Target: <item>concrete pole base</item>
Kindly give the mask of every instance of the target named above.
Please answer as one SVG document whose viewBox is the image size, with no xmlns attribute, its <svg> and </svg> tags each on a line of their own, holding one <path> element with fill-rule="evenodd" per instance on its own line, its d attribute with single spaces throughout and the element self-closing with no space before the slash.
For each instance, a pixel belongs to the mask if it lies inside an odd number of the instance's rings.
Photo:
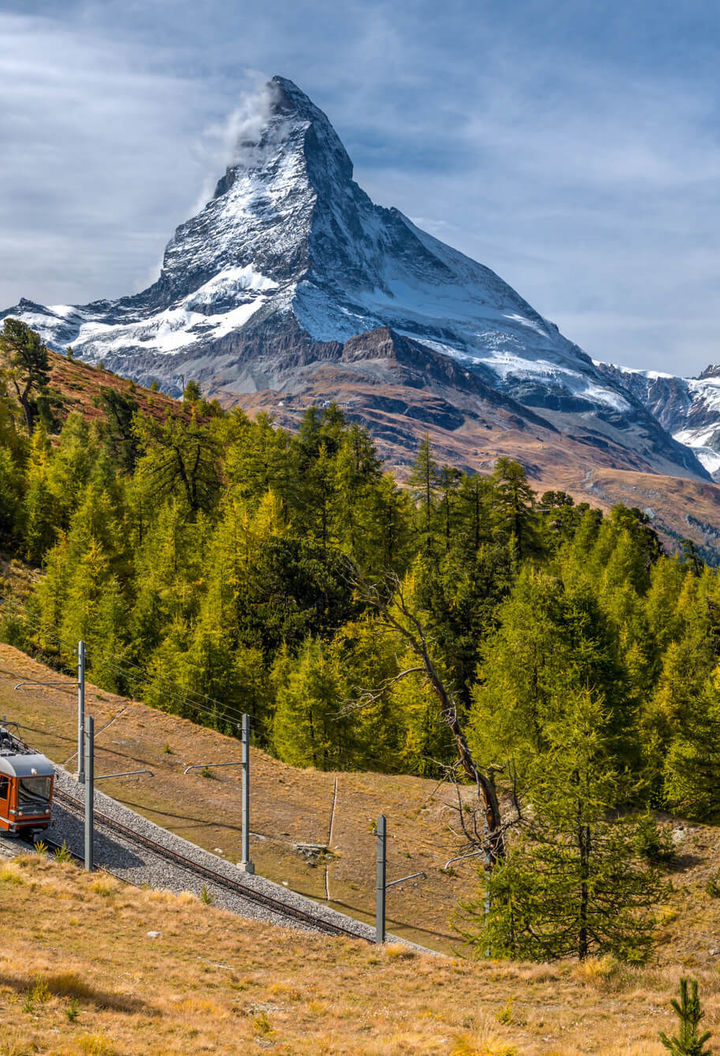
<svg viewBox="0 0 720 1056">
<path fill-rule="evenodd" d="M 237 868 L 241 871 L 249 875 L 253 875 L 255 873 L 254 864 L 250 861 L 246 862 L 237 862 Z"/>
</svg>

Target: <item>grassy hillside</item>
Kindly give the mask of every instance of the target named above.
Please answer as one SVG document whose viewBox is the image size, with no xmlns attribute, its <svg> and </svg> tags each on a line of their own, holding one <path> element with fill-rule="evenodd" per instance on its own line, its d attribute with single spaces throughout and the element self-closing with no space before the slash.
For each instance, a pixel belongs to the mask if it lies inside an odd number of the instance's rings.
<svg viewBox="0 0 720 1056">
<path fill-rule="evenodd" d="M 667 1002 L 677 989 L 677 970 L 666 968 L 622 969 L 610 959 L 552 966 L 461 962 L 390 945 L 384 949 L 246 922 L 198 901 L 193 895 L 135 890 L 103 875 L 87 876 L 72 865 L 61 865 L 32 855 L 0 865 L 4 933 L 0 957 L 0 1052 L 4 1056 L 43 1053 L 54 1056 L 183 1056 L 192 1053 L 273 1052 L 287 1056 L 306 1054 L 442 1054 L 452 1056 L 661 1056 L 657 1030 L 675 1027 Z M 720 1004 L 714 967 L 699 972 L 709 1028 L 720 1025 Z"/>
<path fill-rule="evenodd" d="M 374 920 L 375 879 L 373 823 L 381 811 L 389 816 L 389 880 L 423 869 L 428 877 L 393 889 L 388 894 L 388 930 L 444 953 L 464 952 L 450 922 L 458 901 L 471 895 L 476 883 L 473 865 L 464 862 L 445 873 L 443 864 L 463 848 L 450 829 L 454 821 L 453 792 L 447 785 L 415 777 L 356 772 L 332 773 L 292 768 L 259 750 L 252 750 L 252 855 L 258 872 L 318 900 L 325 900 L 327 882 L 331 906 L 364 920 Z M 97 774 L 149 766 L 156 778 L 121 779 L 103 783 L 103 790 L 159 824 L 233 861 L 240 858 L 240 769 L 216 770 L 212 778 L 182 774 L 185 764 L 239 759 L 239 743 L 211 730 L 88 686 L 88 707 L 97 719 Z M 720 899 L 708 893 L 708 883 L 720 869 L 720 834 L 716 828 L 664 816 L 677 844 L 677 859 L 667 874 L 673 888 L 660 911 L 652 964 L 672 972 L 717 971 L 720 928 Z M 73 687 L 28 687 L 16 692 L 13 687 L 22 680 L 52 681 L 62 677 L 7 645 L 0 645 L 0 713 L 21 723 L 25 739 L 71 770 L 75 769 L 76 691 Z M 324 861 L 310 862 L 294 846 L 299 843 L 329 843 L 331 853 Z M 331 839 L 329 833 L 335 788 L 337 792 Z"/>
<path fill-rule="evenodd" d="M 159 419 L 163 417 L 168 408 L 179 413 L 182 405 L 176 400 L 159 392 L 153 392 L 100 367 L 92 366 L 74 358 L 69 358 L 48 350 L 51 369 L 50 384 L 52 390 L 60 399 L 55 414 L 64 421 L 71 412 L 77 411 L 90 420 L 103 417 L 103 413 L 93 402 L 101 387 L 107 387 L 134 400 L 141 411 Z"/>
<path fill-rule="evenodd" d="M 331 906 L 362 919 L 374 920 L 375 876 L 373 824 L 382 811 L 389 817 L 388 880 L 422 870 L 428 877 L 393 889 L 388 896 L 388 930 L 439 950 L 451 951 L 459 942 L 448 923 L 457 900 L 470 894 L 475 884 L 473 866 L 465 863 L 454 872 L 443 872 L 442 865 L 462 848 L 447 826 L 453 816 L 453 791 L 445 784 L 407 776 L 345 772 L 338 774 L 292 768 L 258 750 L 252 750 L 252 854 L 257 872 L 314 898 L 325 901 L 327 883 Z M 240 859 L 240 769 L 212 770 L 213 778 L 181 773 L 187 764 L 240 759 L 239 742 L 174 716 L 88 686 L 87 703 L 97 722 L 97 774 L 133 769 L 133 765 L 151 767 L 156 777 L 103 782 L 103 790 L 157 823 L 232 860 Z M 71 687 L 29 687 L 16 692 L 13 687 L 22 680 L 55 681 L 63 677 L 6 645 L 0 645 L 0 713 L 21 723 L 23 737 L 55 761 L 76 770 L 76 690 Z M 309 862 L 294 846 L 299 843 L 329 844 L 331 853 L 325 861 Z M 333 798 L 335 809 L 330 838 Z"/>
</svg>

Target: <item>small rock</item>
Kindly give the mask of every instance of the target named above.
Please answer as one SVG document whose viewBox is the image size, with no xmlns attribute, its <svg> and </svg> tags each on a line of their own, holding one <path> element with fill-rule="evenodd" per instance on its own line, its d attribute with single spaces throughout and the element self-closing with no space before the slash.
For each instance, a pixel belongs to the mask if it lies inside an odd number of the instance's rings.
<svg viewBox="0 0 720 1056">
<path fill-rule="evenodd" d="M 316 865 L 327 856 L 329 848 L 325 845 L 314 843 L 295 843 L 293 846 L 294 850 L 300 854 L 310 865 Z"/>
<path fill-rule="evenodd" d="M 672 839 L 675 844 L 679 844 L 685 840 L 686 836 L 686 830 L 681 827 L 673 830 L 672 835 Z"/>
<path fill-rule="evenodd" d="M 215 848 L 214 849 L 214 853 L 221 855 L 225 854 L 224 853 L 224 852 L 221 848 L 217 847 Z"/>
<path fill-rule="evenodd" d="M 720 955 L 720 948 L 712 948 L 708 951 L 710 956 L 716 956 Z"/>
<path fill-rule="evenodd" d="M 150 931 L 147 933 L 147 937 L 155 939 L 161 937 L 163 933 L 159 931 Z"/>
</svg>

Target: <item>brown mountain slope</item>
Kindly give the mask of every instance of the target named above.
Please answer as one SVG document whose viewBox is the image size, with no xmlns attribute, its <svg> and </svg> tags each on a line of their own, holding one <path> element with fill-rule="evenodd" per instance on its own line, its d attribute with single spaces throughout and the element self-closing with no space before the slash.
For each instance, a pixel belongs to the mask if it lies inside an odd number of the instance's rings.
<svg viewBox="0 0 720 1056">
<path fill-rule="evenodd" d="M 619 502 L 646 510 L 669 548 L 676 549 L 681 538 L 692 538 L 709 561 L 720 561 L 720 487 L 673 463 L 673 450 L 663 448 L 662 437 L 641 425 L 591 419 L 586 422 L 551 409 L 531 409 L 502 394 L 454 360 L 384 329 L 360 335 L 341 345 L 334 341 L 321 346 L 294 345 L 294 351 L 278 358 L 276 346 L 253 345 L 240 353 L 247 370 L 241 385 L 269 383 L 258 391 L 242 392 L 234 385 L 214 385 L 209 393 L 227 406 L 240 405 L 249 413 L 269 412 L 277 423 L 293 430 L 307 408 L 336 402 L 350 418 L 367 424 L 387 465 L 403 480 L 413 462 L 419 442 L 428 434 L 438 460 L 472 471 L 491 472 L 499 456 L 513 457 L 524 464 L 535 490 L 564 489 L 580 500 L 605 508 Z"/>
<path fill-rule="evenodd" d="M 278 387 L 243 394 L 223 386 L 211 387 L 207 395 L 227 406 L 240 405 L 249 413 L 269 412 L 277 424 L 294 430 L 307 407 L 338 403 L 348 417 L 367 424 L 388 467 L 405 479 L 420 441 L 428 434 L 438 460 L 476 472 L 490 472 L 499 456 L 515 458 L 524 465 L 535 490 L 564 489 L 580 500 L 605 508 L 620 502 L 646 510 L 669 548 L 677 548 L 680 538 L 692 538 L 709 561 L 720 561 L 720 487 L 710 482 L 656 472 L 652 453 L 635 455 L 619 441 L 628 439 L 609 425 L 606 435 L 599 435 L 595 424 L 570 436 L 556 414 L 534 411 L 501 394 L 448 358 L 384 330 L 358 336 L 345 344 L 327 343 L 325 359 L 316 359 L 317 348 L 296 349 L 290 363 L 292 378 L 270 378 Z M 52 388 L 60 397 L 59 417 L 63 419 L 75 409 L 90 419 L 104 416 L 93 400 L 104 385 L 134 399 L 140 409 L 158 418 L 183 412 L 183 403 L 162 393 L 153 392 L 111 372 L 50 351 Z M 262 372 L 262 353 L 252 369 Z"/>
<path fill-rule="evenodd" d="M 125 396 L 131 397 L 142 411 L 157 418 L 163 418 L 168 409 L 175 413 L 180 412 L 182 404 L 161 392 L 154 392 L 101 367 L 89 365 L 75 358 L 69 358 L 48 349 L 51 369 L 50 386 L 52 394 L 56 398 L 55 409 L 56 416 L 63 420 L 73 411 L 78 411 L 89 419 L 104 417 L 104 413 L 93 401 L 102 387 L 109 388 Z"/>
</svg>

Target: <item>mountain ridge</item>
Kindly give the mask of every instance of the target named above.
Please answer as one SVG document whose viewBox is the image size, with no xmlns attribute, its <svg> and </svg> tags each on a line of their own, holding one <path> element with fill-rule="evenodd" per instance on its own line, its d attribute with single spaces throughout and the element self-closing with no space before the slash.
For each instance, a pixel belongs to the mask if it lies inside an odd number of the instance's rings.
<svg viewBox="0 0 720 1056">
<path fill-rule="evenodd" d="M 522 427 L 565 439 L 568 459 L 577 458 L 577 444 L 600 465 L 707 480 L 709 475 L 687 447 L 674 441 L 629 389 L 605 372 L 490 269 L 421 230 L 397 209 L 375 205 L 353 179 L 352 162 L 326 115 L 292 82 L 277 76 L 264 89 L 255 127 L 239 139 L 235 155 L 203 209 L 179 226 L 166 249 L 159 279 L 144 291 L 118 300 L 48 308 L 26 300 L 0 314 L 23 318 L 55 349 L 72 345 L 77 356 L 149 385 L 154 379 L 169 394 L 179 394 L 190 376 L 226 405 L 253 403 L 264 392 L 280 412 L 287 398 L 322 402 L 337 388 L 357 387 L 346 402 L 352 413 L 371 425 L 382 401 L 407 405 L 400 417 L 410 425 L 426 416 L 435 396 L 443 405 L 442 421 L 451 433 L 491 426 L 503 433 Z M 399 460 L 409 455 L 417 440 L 413 428 L 394 427 Z M 394 355 L 382 355 L 389 330 L 394 336 Z"/>
<path fill-rule="evenodd" d="M 596 363 L 598 369 L 642 403 L 674 439 L 692 449 L 713 479 L 720 480 L 720 367 L 711 364 L 695 378 L 686 378 L 656 371 L 627 368 L 612 364 Z"/>
</svg>

